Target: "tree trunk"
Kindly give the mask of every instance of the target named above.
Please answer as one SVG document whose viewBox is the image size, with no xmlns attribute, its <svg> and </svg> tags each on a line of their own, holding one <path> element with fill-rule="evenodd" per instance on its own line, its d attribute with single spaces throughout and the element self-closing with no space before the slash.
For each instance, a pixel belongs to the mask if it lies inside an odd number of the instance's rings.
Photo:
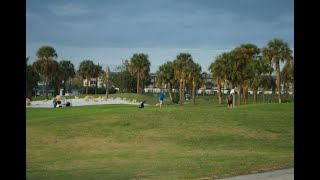
<svg viewBox="0 0 320 180">
<path fill-rule="evenodd" d="M 247 88 L 246 86 L 243 90 L 244 103 L 246 106 L 247 102 Z"/>
<path fill-rule="evenodd" d="M 193 80 L 192 85 L 193 83 L 192 92 L 193 103 L 195 106 L 196 102 L 195 97 L 196 99 L 195 94 L 196 84 L 195 83 L 195 79 L 193 76 Z"/>
<path fill-rule="evenodd" d="M 46 77 L 46 84 L 45 89 L 46 99 L 48 99 L 48 77 Z"/>
<path fill-rule="evenodd" d="M 276 75 L 277 81 L 276 85 L 277 83 L 278 97 L 279 103 L 281 103 L 281 88 L 280 83 L 281 85 L 280 72 L 280 66 L 278 61 L 276 64 Z"/>
<path fill-rule="evenodd" d="M 256 104 L 257 98 L 257 92 L 254 88 L 253 93 L 253 104 Z"/>
<path fill-rule="evenodd" d="M 224 88 L 225 84 L 223 82 L 222 89 L 222 98 L 224 95 Z"/>
<path fill-rule="evenodd" d="M 183 94 L 182 90 L 183 86 L 183 81 L 184 80 L 180 79 L 179 90 L 179 104 L 182 105 L 182 95 L 183 97 L 182 93 Z"/>
<path fill-rule="evenodd" d="M 106 98 L 108 98 L 108 93 L 109 83 L 109 79 L 107 77 L 106 82 Z"/>
<path fill-rule="evenodd" d="M 95 94 L 97 94 L 97 90 L 98 78 L 96 78 L 95 89 Z"/>
<path fill-rule="evenodd" d="M 242 105 L 241 104 L 241 84 L 239 84 L 238 89 L 239 89 L 238 98 L 238 106 Z"/>
<path fill-rule="evenodd" d="M 87 76 L 87 83 L 86 90 L 86 94 L 88 94 L 89 81 L 89 78 Z"/>
<path fill-rule="evenodd" d="M 263 104 L 265 101 L 265 89 L 263 87 Z"/>
<path fill-rule="evenodd" d="M 66 89 L 66 86 L 67 80 L 62 80 L 64 81 L 63 85 L 64 91 L 64 96 L 66 91 L 67 93 Z"/>
<path fill-rule="evenodd" d="M 183 86 L 182 91 L 182 104 L 185 100 L 185 81 L 183 78 L 182 85 L 183 83 L 182 88 Z"/>
<path fill-rule="evenodd" d="M 221 82 L 220 79 L 217 83 L 218 87 L 218 92 L 219 104 L 222 104 L 222 100 L 221 87 Z"/>
<path fill-rule="evenodd" d="M 167 83 L 168 87 L 168 92 L 171 102 L 173 101 L 172 93 L 172 89 L 171 82 L 169 82 Z"/>
<path fill-rule="evenodd" d="M 139 94 L 140 90 L 140 72 L 138 72 L 137 77 L 137 94 Z"/>
</svg>

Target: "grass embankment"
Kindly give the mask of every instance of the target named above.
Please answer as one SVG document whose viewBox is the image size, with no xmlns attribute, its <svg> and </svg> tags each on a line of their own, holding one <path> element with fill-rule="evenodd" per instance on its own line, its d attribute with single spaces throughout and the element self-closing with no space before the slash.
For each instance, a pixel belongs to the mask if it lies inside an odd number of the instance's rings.
<svg viewBox="0 0 320 180">
<path fill-rule="evenodd" d="M 253 105 L 246 105 L 233 109 L 228 109 L 225 105 L 219 105 L 206 98 L 198 98 L 198 105 L 193 106 L 189 100 L 184 106 L 175 105 L 165 106 L 161 109 L 157 106 L 151 105 L 147 106 L 142 110 L 133 105 L 107 105 L 61 108 L 26 108 L 26 169 L 27 179 L 207 179 L 248 173 L 254 171 L 263 171 L 287 167 L 293 167 L 294 155 L 294 103 L 282 104 L 269 103 Z"/>
</svg>

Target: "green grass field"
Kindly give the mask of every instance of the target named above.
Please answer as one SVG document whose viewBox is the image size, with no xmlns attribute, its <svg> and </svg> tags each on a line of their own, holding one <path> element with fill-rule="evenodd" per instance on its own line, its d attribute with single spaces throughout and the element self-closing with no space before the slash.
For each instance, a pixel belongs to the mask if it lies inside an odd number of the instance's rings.
<svg viewBox="0 0 320 180">
<path fill-rule="evenodd" d="M 228 109 L 225 103 L 220 105 L 206 97 L 198 97 L 196 107 L 189 102 L 182 106 L 177 105 L 163 106 L 162 110 L 158 106 L 150 105 L 141 110 L 134 105 L 105 105 L 62 108 L 26 108 L 26 169 L 27 179 L 147 179 L 212 179 L 249 173 L 255 171 L 265 171 L 282 168 L 293 167 L 294 159 L 294 103 L 272 103 L 243 105 L 234 109 Z"/>
</svg>

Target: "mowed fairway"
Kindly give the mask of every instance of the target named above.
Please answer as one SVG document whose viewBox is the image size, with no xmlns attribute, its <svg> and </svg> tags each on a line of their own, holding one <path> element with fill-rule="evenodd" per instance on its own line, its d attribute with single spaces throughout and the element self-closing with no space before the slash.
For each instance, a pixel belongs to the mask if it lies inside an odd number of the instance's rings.
<svg viewBox="0 0 320 180">
<path fill-rule="evenodd" d="M 224 105 L 217 105 L 203 99 L 197 101 L 198 105 L 194 106 L 190 103 L 182 106 L 176 105 L 165 106 L 161 109 L 154 105 L 139 109 L 134 105 L 105 105 L 62 108 L 49 108 L 37 109 L 27 108 L 26 113 L 26 169 L 27 179 L 133 179 L 211 179 L 248 173 L 255 171 L 265 171 L 293 166 L 294 158 L 294 103 L 281 104 L 271 103 L 251 105 L 244 105 L 234 109 L 229 109 Z"/>
</svg>

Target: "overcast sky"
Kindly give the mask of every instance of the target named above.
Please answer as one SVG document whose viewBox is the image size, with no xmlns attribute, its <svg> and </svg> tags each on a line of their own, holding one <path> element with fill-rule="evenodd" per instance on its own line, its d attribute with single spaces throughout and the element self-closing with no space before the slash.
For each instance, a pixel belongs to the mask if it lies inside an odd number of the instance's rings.
<svg viewBox="0 0 320 180">
<path fill-rule="evenodd" d="M 134 53 L 143 53 L 148 54 L 151 65 L 151 72 L 155 72 L 161 64 L 175 59 L 178 54 L 183 52 L 190 53 L 195 61 L 201 65 L 203 71 L 207 71 L 208 67 L 214 60 L 217 55 L 230 50 L 243 43 L 252 43 L 260 47 L 265 46 L 267 42 L 275 38 L 284 39 L 294 51 L 294 0 L 288 0 L 57 0 L 53 1 L 45 0 L 26 0 L 26 56 L 30 58 L 30 64 L 36 60 L 36 51 L 42 46 L 46 45 L 54 47 L 58 54 L 58 60 L 70 60 L 77 70 L 81 61 L 91 59 L 94 63 L 102 65 L 104 70 L 107 64 L 113 69 L 116 65 L 120 65 L 123 60 L 131 58 Z"/>
</svg>

